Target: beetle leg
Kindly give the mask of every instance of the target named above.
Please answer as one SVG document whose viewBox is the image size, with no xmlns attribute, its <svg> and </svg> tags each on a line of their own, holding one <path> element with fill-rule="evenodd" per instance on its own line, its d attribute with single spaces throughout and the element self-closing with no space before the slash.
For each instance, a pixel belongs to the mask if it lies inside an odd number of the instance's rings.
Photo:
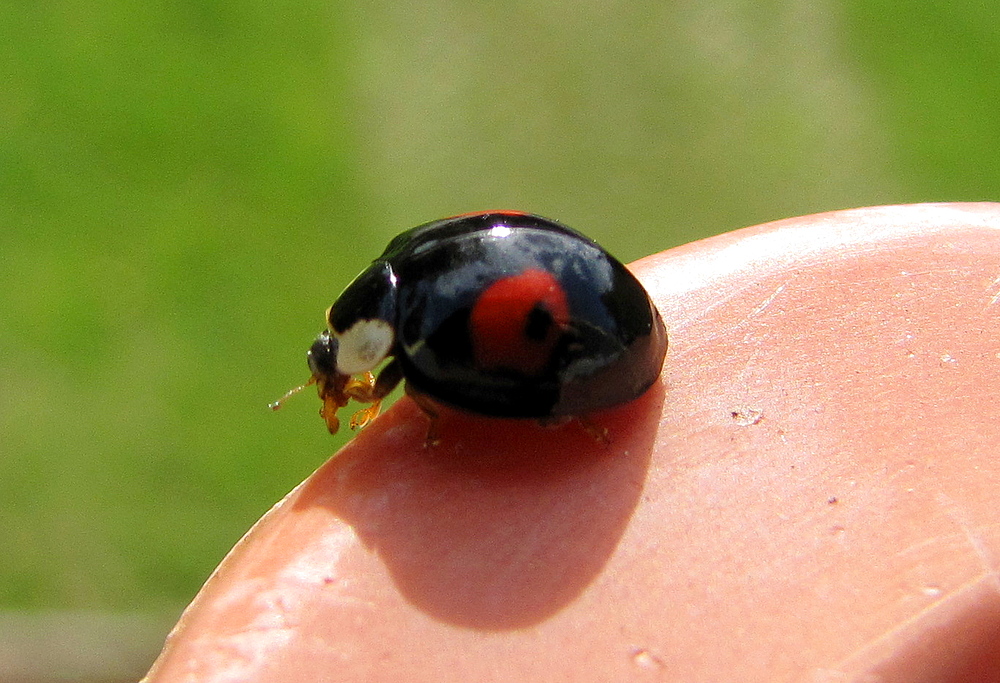
<svg viewBox="0 0 1000 683">
<path fill-rule="evenodd" d="M 348 396 L 361 403 L 371 403 L 368 407 L 358 411 L 351 417 L 350 424 L 352 429 L 361 429 L 377 417 L 380 411 L 381 402 L 398 384 L 402 379 L 402 370 L 398 361 L 394 358 L 382 369 L 377 378 L 371 373 L 364 373 L 364 380 L 353 379 L 349 380 L 344 392 Z"/>
<path fill-rule="evenodd" d="M 355 412 L 351 417 L 349 424 L 352 430 L 362 429 L 379 415 L 381 402 L 375 402 L 364 408 Z"/>
<path fill-rule="evenodd" d="M 559 417 L 541 418 L 537 420 L 538 424 L 544 428 L 556 428 L 561 427 L 571 422 L 578 425 L 592 438 L 596 441 L 604 445 L 610 445 L 612 441 L 609 432 L 608 428 L 601 426 L 584 416 L 557 416 Z"/>
<path fill-rule="evenodd" d="M 438 427 L 439 414 L 434 403 L 422 394 L 413 390 L 407 384 L 406 392 L 427 417 L 429 421 L 428 429 L 425 435 L 424 446 L 426 448 L 438 445 L 440 442 Z"/>
<path fill-rule="evenodd" d="M 589 420 L 585 417 L 579 416 L 575 416 L 572 420 L 581 426 L 583 430 L 598 442 L 606 446 L 611 445 L 611 440 L 608 429 Z"/>
<path fill-rule="evenodd" d="M 384 398 L 403 380 L 403 369 L 397 358 L 393 358 L 381 371 L 375 381 L 373 389 L 373 394 L 378 401 Z"/>
<path fill-rule="evenodd" d="M 373 374 L 369 372 L 364 372 L 361 379 L 352 377 L 348 381 L 344 391 L 345 395 L 361 403 L 371 403 L 366 407 L 357 411 L 352 415 L 349 424 L 353 431 L 364 427 L 378 416 L 380 409 L 381 401 L 373 396 L 376 380 Z"/>
</svg>

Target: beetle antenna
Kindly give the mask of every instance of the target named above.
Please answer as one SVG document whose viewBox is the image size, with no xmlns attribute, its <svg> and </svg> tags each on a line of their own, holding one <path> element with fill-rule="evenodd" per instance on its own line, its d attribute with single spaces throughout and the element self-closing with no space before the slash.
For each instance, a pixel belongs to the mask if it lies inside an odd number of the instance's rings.
<svg viewBox="0 0 1000 683">
<path fill-rule="evenodd" d="M 294 395 L 298 393 L 307 387 L 315 383 L 315 377 L 312 377 L 308 382 L 293 388 L 288 391 L 281 397 L 267 406 L 272 410 L 276 411 L 281 408 L 285 401 Z"/>
</svg>

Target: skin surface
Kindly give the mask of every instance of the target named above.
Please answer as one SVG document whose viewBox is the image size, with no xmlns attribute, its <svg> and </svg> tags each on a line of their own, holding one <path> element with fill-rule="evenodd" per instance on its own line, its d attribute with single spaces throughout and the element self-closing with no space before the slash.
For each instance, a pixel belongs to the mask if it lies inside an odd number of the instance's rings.
<svg viewBox="0 0 1000 683">
<path fill-rule="evenodd" d="M 816 681 L 944 682 L 1000 680 L 1000 427 L 994 404 L 1000 377 L 1000 204 L 968 204 L 870 208 L 796 218 L 729 233 L 650 257 L 632 265 L 664 316 L 671 342 L 661 383 L 636 402 L 591 416 L 592 423 L 610 430 L 605 444 L 575 422 L 555 427 L 447 413 L 441 417 L 439 446 L 423 448 L 426 420 L 408 397 L 400 400 L 263 518 L 225 560 L 186 612 L 152 671 L 149 681 Z"/>
</svg>

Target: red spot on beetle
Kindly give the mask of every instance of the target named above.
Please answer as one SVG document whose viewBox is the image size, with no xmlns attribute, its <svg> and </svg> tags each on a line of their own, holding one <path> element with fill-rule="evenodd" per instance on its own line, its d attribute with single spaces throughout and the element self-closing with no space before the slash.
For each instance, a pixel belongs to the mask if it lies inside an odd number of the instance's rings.
<svg viewBox="0 0 1000 683">
<path fill-rule="evenodd" d="M 569 308 L 564 290 L 554 275 L 539 269 L 529 269 L 519 274 L 503 278 L 488 286 L 477 299 L 470 313 L 470 329 L 475 359 L 480 368 L 491 370 L 508 369 L 527 375 L 536 375 L 542 371 L 550 360 L 561 335 L 570 321 Z"/>
</svg>

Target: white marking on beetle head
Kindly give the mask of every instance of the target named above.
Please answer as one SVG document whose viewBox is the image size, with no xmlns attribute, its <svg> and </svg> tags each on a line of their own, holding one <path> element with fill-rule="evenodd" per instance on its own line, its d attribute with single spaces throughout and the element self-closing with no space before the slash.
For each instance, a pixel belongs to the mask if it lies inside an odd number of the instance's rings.
<svg viewBox="0 0 1000 683">
<path fill-rule="evenodd" d="M 343 333 L 337 336 L 338 346 L 336 363 L 338 372 L 349 375 L 370 371 L 386 357 L 394 341 L 394 331 L 389 323 L 380 319 L 359 320 Z"/>
</svg>

